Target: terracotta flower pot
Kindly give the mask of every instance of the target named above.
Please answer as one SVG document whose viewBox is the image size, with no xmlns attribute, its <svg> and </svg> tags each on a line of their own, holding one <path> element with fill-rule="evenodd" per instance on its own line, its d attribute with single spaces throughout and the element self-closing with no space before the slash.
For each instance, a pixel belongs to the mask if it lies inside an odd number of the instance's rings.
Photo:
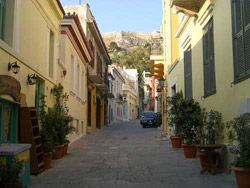
<svg viewBox="0 0 250 188">
<path fill-rule="evenodd" d="M 175 148 L 181 148 L 183 138 L 182 137 L 172 136 L 169 138 L 171 139 L 172 147 Z"/>
<path fill-rule="evenodd" d="M 182 144 L 183 150 L 186 158 L 195 158 L 196 156 L 197 151 L 197 147 L 195 145 L 191 144 L 192 145 L 188 144 Z"/>
<path fill-rule="evenodd" d="M 52 152 L 48 152 L 44 153 L 44 165 L 45 169 L 49 169 L 51 166 L 52 156 Z"/>
<path fill-rule="evenodd" d="M 250 168 L 244 168 L 236 167 L 232 167 L 233 172 L 234 171 L 237 183 L 239 188 L 250 188 Z"/>
<path fill-rule="evenodd" d="M 68 150 L 69 141 L 68 141 L 64 143 L 64 155 L 66 155 Z"/>
<path fill-rule="evenodd" d="M 58 160 L 56 159 L 61 159 L 62 158 L 62 154 L 64 149 L 64 145 L 59 145 L 55 146 L 55 151 L 53 155 L 53 159 Z"/>
<path fill-rule="evenodd" d="M 4 188 L 22 188 L 23 186 L 22 182 L 16 182 L 14 183 L 5 183 L 5 184 Z"/>
</svg>

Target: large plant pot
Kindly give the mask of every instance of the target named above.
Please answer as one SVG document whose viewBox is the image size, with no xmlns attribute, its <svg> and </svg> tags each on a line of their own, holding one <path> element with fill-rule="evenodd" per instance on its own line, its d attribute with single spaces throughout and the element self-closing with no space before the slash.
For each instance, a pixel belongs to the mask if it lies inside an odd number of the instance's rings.
<svg viewBox="0 0 250 188">
<path fill-rule="evenodd" d="M 199 156 L 200 162 L 202 169 L 204 169 L 208 164 L 208 156 L 207 152 L 203 151 L 200 151 L 196 154 Z M 213 152 L 213 165 L 217 165 L 216 164 L 217 153 L 215 152 Z"/>
<path fill-rule="evenodd" d="M 239 188 L 250 188 L 250 168 L 244 168 L 236 167 L 232 167 L 232 171 L 233 170 L 235 174 L 236 180 L 237 183 Z"/>
<path fill-rule="evenodd" d="M 55 151 L 53 155 L 53 159 L 57 160 L 62 158 L 63 151 L 64 149 L 64 145 L 59 145 L 55 146 Z"/>
<path fill-rule="evenodd" d="M 23 186 L 22 182 L 16 182 L 14 183 L 6 183 L 4 184 L 4 188 L 22 188 Z"/>
<path fill-rule="evenodd" d="M 197 151 L 197 147 L 195 145 L 191 144 L 192 145 L 188 144 L 182 144 L 183 150 L 186 158 L 195 158 L 196 156 Z"/>
<path fill-rule="evenodd" d="M 44 165 L 45 169 L 49 169 L 51 166 L 52 157 L 52 153 L 51 152 L 47 152 L 45 153 L 44 154 Z"/>
<path fill-rule="evenodd" d="M 182 137 L 172 136 L 169 138 L 171 139 L 171 143 L 173 148 L 181 148 L 182 144 L 183 137 L 182 139 Z"/>
<path fill-rule="evenodd" d="M 69 141 L 68 141 L 64 143 L 64 155 L 66 155 L 68 150 Z"/>
</svg>

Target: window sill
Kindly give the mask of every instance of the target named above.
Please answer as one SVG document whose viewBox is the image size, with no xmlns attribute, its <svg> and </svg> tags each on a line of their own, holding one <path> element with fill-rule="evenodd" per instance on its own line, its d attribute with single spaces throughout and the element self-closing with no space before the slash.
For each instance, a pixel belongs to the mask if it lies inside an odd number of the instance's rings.
<svg viewBox="0 0 250 188">
<path fill-rule="evenodd" d="M 235 85 L 250 78 L 250 74 L 248 75 L 243 77 L 239 79 L 233 81 L 232 84 Z"/>
<path fill-rule="evenodd" d="M 216 90 L 213 91 L 212 91 L 209 93 L 205 94 L 202 98 L 204 99 L 209 97 L 215 94 L 216 94 Z"/>
</svg>

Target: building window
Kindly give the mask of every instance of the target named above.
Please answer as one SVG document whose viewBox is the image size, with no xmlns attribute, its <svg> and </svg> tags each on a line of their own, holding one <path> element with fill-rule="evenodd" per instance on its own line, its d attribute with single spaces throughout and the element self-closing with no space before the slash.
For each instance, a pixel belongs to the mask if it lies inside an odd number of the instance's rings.
<svg viewBox="0 0 250 188">
<path fill-rule="evenodd" d="M 74 61 L 74 56 L 71 56 L 71 91 L 74 92 L 74 80 L 75 74 Z"/>
<path fill-rule="evenodd" d="M 81 96 L 83 102 L 85 99 L 85 75 L 83 70 L 82 72 L 82 95 Z"/>
<path fill-rule="evenodd" d="M 6 8 L 5 0 L 0 0 L 0 36 L 1 40 L 4 40 L 5 26 L 5 13 L 6 9 L 5 6 Z"/>
<path fill-rule="evenodd" d="M 77 91 L 77 96 L 80 97 L 80 66 L 78 63 L 77 68 L 77 89 L 76 87 Z"/>
<path fill-rule="evenodd" d="M 187 99 L 191 99 L 193 98 L 192 83 L 192 52 L 190 47 L 189 49 L 184 52 L 184 71 L 185 87 L 185 98 Z"/>
<path fill-rule="evenodd" d="M 12 47 L 13 45 L 14 39 L 14 35 L 15 21 L 16 2 L 15 1 L 17 0 L 0 0 L 0 39 L 4 41 L 10 46 Z"/>
<path fill-rule="evenodd" d="M 249 13 L 250 7 L 250 1 L 248 0 L 232 0 L 232 8 L 233 12 L 232 16 L 233 24 L 232 23 L 233 29 L 233 35 L 234 61 L 234 79 L 236 82 L 250 76 L 250 11 Z"/>
<path fill-rule="evenodd" d="M 51 30 L 50 32 L 49 47 L 49 77 L 53 78 L 54 70 L 54 34 Z"/>
<path fill-rule="evenodd" d="M 214 46 L 214 39 L 213 24 L 213 20 L 211 20 L 207 27 L 204 31 L 203 38 L 203 48 L 204 72 L 204 96 L 207 96 L 215 93 L 216 89 L 215 69 Z"/>
</svg>

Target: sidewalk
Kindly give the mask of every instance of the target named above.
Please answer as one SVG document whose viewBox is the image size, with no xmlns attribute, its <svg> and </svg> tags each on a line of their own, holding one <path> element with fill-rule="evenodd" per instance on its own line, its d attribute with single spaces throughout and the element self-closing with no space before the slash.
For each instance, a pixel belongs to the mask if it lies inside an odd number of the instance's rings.
<svg viewBox="0 0 250 188">
<path fill-rule="evenodd" d="M 205 188 L 237 188 L 233 174 L 221 174 L 213 175 L 206 173 L 200 175 L 200 166 L 198 158 L 192 159 L 185 159 L 182 149 L 173 149 L 169 140 L 161 138 L 162 131 L 152 128 L 142 128 L 136 120 L 132 122 L 124 122 L 118 125 L 111 125 L 100 130 L 93 131 L 91 134 L 87 135 L 71 145 L 69 150 L 70 154 L 58 161 L 53 161 L 53 167 L 37 176 L 32 176 L 31 181 L 31 188 L 123 188 L 196 188 L 200 187 Z"/>
</svg>

